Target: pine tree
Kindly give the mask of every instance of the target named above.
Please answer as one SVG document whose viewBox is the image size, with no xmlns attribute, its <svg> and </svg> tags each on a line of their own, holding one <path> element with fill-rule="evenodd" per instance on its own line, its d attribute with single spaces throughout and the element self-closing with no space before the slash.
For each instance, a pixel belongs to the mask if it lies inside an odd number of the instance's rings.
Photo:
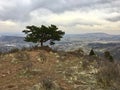
<svg viewBox="0 0 120 90">
<path fill-rule="evenodd" d="M 27 26 L 25 31 L 24 29 L 23 32 L 24 33 L 26 34 L 25 41 L 30 42 L 36 43 L 40 43 L 42 47 L 43 45 L 43 43 L 49 41 L 50 43 L 50 45 L 52 45 L 56 43 L 53 41 L 60 41 L 60 40 L 63 36 L 63 35 L 66 33 L 60 30 L 58 30 L 57 26 L 53 25 L 46 27 L 48 26 L 41 25 L 41 27 L 36 26 L 32 25 L 33 26 Z"/>
<path fill-rule="evenodd" d="M 89 56 L 91 56 L 95 55 L 94 50 L 92 48 L 89 54 Z"/>
</svg>

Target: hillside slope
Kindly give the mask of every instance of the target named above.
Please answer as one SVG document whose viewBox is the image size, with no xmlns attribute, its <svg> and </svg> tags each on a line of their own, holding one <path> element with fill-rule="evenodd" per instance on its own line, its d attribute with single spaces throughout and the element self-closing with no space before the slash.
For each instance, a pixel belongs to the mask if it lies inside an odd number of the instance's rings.
<svg viewBox="0 0 120 90">
<path fill-rule="evenodd" d="M 3 55 L 0 55 L 0 90 L 120 90 L 119 84 L 120 82 L 120 78 L 119 80 L 120 74 L 120 65 L 119 63 L 115 64 L 117 63 L 106 62 L 95 56 L 92 57 L 84 55 L 84 53 L 80 50 L 72 52 L 56 52 L 44 50 L 33 50 L 29 51 L 25 50 L 27 51 L 20 51 Z"/>
</svg>

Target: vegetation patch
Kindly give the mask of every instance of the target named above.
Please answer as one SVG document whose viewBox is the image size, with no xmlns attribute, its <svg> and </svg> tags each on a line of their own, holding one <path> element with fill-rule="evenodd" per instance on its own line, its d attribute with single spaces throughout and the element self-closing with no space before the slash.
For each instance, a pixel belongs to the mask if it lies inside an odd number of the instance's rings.
<svg viewBox="0 0 120 90">
<path fill-rule="evenodd" d="M 28 53 L 24 52 L 18 52 L 14 54 L 14 58 L 19 62 L 21 62 L 28 61 L 30 58 Z"/>
<path fill-rule="evenodd" d="M 120 63 L 119 62 L 115 63 L 112 63 L 108 61 L 108 62 L 105 63 L 104 61 L 102 64 L 102 66 L 100 66 L 99 70 L 96 76 L 97 82 L 101 87 L 106 88 L 114 88 L 114 90 L 120 90 L 117 88 L 120 88 L 119 86 L 120 82 Z"/>
</svg>

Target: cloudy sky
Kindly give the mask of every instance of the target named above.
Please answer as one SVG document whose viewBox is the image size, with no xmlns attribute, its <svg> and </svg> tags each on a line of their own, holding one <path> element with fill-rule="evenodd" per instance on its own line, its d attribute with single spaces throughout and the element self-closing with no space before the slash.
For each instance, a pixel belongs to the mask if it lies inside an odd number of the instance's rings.
<svg viewBox="0 0 120 90">
<path fill-rule="evenodd" d="M 54 24 L 58 26 L 59 28 L 69 34 L 90 33 L 99 32 L 103 32 L 111 34 L 120 34 L 120 0 L 0 0 L 0 33 L 21 33 L 22 30 L 25 29 L 25 26 L 30 25 L 39 25 L 39 26 L 43 24 L 46 25 Z"/>
</svg>

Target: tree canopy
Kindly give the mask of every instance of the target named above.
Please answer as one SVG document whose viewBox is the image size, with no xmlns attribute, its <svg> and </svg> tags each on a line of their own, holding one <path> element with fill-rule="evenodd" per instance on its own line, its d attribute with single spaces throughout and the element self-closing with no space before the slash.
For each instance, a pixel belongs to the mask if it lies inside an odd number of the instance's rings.
<svg viewBox="0 0 120 90">
<path fill-rule="evenodd" d="M 40 43 L 42 47 L 43 45 L 43 43 L 49 41 L 50 45 L 54 45 L 55 43 L 55 41 L 60 41 L 63 36 L 63 35 L 66 33 L 60 30 L 58 30 L 58 27 L 54 25 L 47 26 L 43 25 L 40 26 L 40 27 L 33 25 L 31 26 L 27 26 L 25 31 L 24 29 L 23 32 L 24 33 L 26 34 L 25 41 L 30 42 L 36 43 Z"/>
</svg>

